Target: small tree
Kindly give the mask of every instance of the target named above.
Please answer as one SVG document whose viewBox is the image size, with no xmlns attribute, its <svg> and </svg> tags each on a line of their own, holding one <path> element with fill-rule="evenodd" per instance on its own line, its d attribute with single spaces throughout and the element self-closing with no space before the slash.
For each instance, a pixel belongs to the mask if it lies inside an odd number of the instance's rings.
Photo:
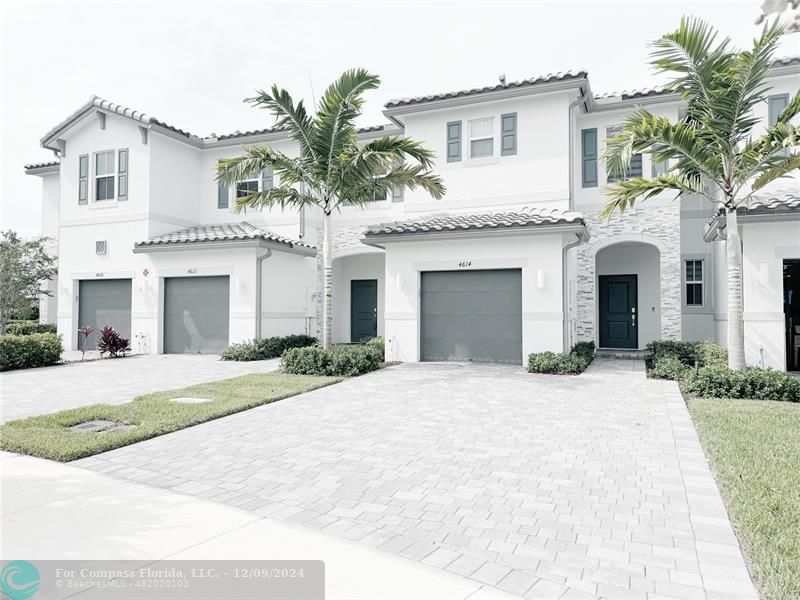
<svg viewBox="0 0 800 600">
<path fill-rule="evenodd" d="M 620 175 L 628 171 L 633 153 L 648 153 L 656 163 L 671 161 L 668 173 L 652 178 L 636 177 L 619 181 L 606 189 L 610 199 L 600 216 L 610 218 L 615 211 L 623 212 L 639 199 L 646 200 L 666 191 L 674 191 L 681 200 L 705 200 L 724 210 L 727 220 L 726 254 L 727 258 L 728 331 L 729 368 L 736 369 L 745 367 L 742 280 L 742 251 L 736 210 L 749 204 L 752 194 L 777 179 L 800 170 L 800 156 L 795 152 L 800 138 L 800 129 L 790 122 L 800 111 L 800 92 L 796 93 L 772 126 L 768 126 L 759 137 L 754 136 L 754 128 L 762 122 L 754 113 L 754 108 L 765 105 L 769 88 L 765 81 L 776 49 L 785 29 L 778 23 L 766 26 L 748 51 L 733 50 L 728 39 L 717 42 L 717 32 L 701 20 L 684 18 L 676 31 L 654 42 L 651 63 L 659 72 L 669 73 L 674 77 L 667 87 L 682 96 L 688 105 L 685 118 L 673 123 L 640 107 L 626 120 L 621 132 L 610 140 L 604 155 L 611 172 Z"/>
<path fill-rule="evenodd" d="M 50 255 L 46 248 L 47 237 L 39 237 L 24 241 L 14 230 L 2 231 L 0 242 L 0 334 L 5 334 L 7 322 L 29 308 L 31 302 L 37 301 L 40 295 L 51 296 L 51 291 L 42 288 L 43 283 L 53 278 L 57 272 L 56 265 L 56 258 Z"/>
<path fill-rule="evenodd" d="M 288 92 L 274 85 L 270 92 L 258 91 L 257 96 L 245 100 L 255 106 L 269 110 L 277 119 L 275 127 L 284 128 L 299 147 L 299 156 L 291 157 L 266 145 L 247 147 L 243 156 L 219 161 L 217 180 L 229 186 L 268 169 L 278 176 L 279 184 L 271 189 L 251 193 L 236 199 L 236 211 L 249 207 L 288 206 L 299 209 L 307 206 L 320 208 L 322 215 L 323 244 L 319 251 L 324 267 L 322 326 L 323 347 L 330 348 L 332 333 L 332 281 L 331 214 L 345 204 L 363 206 L 373 201 L 376 195 L 385 195 L 395 188 L 421 188 L 437 199 L 443 196 L 445 188 L 440 178 L 430 172 L 434 154 L 420 143 L 403 136 L 384 136 L 359 145 L 355 120 L 361 113 L 364 92 L 378 88 L 379 78 L 363 69 L 354 69 L 345 72 L 326 89 L 315 115 L 309 115 L 301 100 L 296 105 Z"/>
</svg>

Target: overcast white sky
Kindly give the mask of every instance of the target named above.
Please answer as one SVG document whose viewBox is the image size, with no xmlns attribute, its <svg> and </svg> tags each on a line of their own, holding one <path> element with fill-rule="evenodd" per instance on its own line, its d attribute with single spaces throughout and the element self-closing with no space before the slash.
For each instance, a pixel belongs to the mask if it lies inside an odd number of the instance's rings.
<svg viewBox="0 0 800 600">
<path fill-rule="evenodd" d="M 270 126 L 271 116 L 241 103 L 254 89 L 278 82 L 296 97 L 311 98 L 311 81 L 317 94 L 346 67 L 363 66 L 382 76 L 383 86 L 369 96 L 363 124 L 383 123 L 382 104 L 392 98 L 494 84 L 501 72 L 511 80 L 571 69 L 588 69 L 594 93 L 660 84 L 647 67 L 648 42 L 675 28 L 683 14 L 702 16 L 742 45 L 756 35 L 760 0 L 583 2 L 372 2 L 368 3 L 300 2 L 70 2 L 2 1 L 2 188 L 0 229 L 13 228 L 28 236 L 40 233 L 40 178 L 24 175 L 23 164 L 51 160 L 52 154 L 38 146 L 41 135 L 83 104 L 93 94 L 142 111 L 200 136 Z M 798 35 L 787 40 L 781 55 L 800 54 Z"/>
</svg>

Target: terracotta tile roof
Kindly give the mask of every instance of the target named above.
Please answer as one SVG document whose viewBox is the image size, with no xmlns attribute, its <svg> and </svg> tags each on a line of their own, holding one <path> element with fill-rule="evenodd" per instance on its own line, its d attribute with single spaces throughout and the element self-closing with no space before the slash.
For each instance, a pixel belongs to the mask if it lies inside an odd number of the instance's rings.
<svg viewBox="0 0 800 600">
<path fill-rule="evenodd" d="M 789 212 L 800 211 L 800 190 L 778 190 L 772 193 L 754 196 L 749 206 L 740 206 L 737 211 L 740 216 L 755 215 L 781 214 Z M 704 240 L 708 242 L 723 239 L 726 226 L 726 216 L 723 210 L 719 210 L 705 225 L 703 234 Z"/>
<path fill-rule="evenodd" d="M 434 216 L 423 220 L 390 222 L 369 227 L 365 233 L 366 238 L 376 238 L 386 235 L 417 234 L 474 230 L 490 230 L 532 227 L 550 225 L 585 225 L 583 215 L 578 212 L 570 212 L 553 209 L 524 209 L 520 211 L 453 215 L 446 214 Z"/>
<path fill-rule="evenodd" d="M 37 163 L 33 163 L 24 165 L 24 169 L 27 171 L 50 168 L 51 167 L 56 167 L 60 165 L 60 161 L 54 161 L 45 162 Z"/>
<path fill-rule="evenodd" d="M 278 243 L 291 248 L 302 248 L 314 251 L 315 247 L 304 242 L 290 239 L 253 225 L 247 222 L 243 221 L 236 223 L 197 226 L 171 232 L 160 236 L 156 236 L 149 239 L 135 244 L 137 248 L 176 244 L 247 240 L 260 240 Z"/>
<path fill-rule="evenodd" d="M 391 100 L 384 105 L 386 109 L 454 98 L 471 96 L 508 89 L 529 87 L 542 84 L 574 79 L 584 79 L 588 76 L 586 70 L 569 71 L 535 77 L 519 81 L 491 86 L 453 91 L 414 97 L 408 97 Z"/>
<path fill-rule="evenodd" d="M 287 132 L 289 128 L 264 128 L 266 129 L 252 130 L 242 132 L 238 130 L 234 132 L 217 136 L 212 133 L 210 137 L 216 137 L 216 139 L 220 141 L 239 138 L 277 133 Z M 388 127 L 392 127 L 390 125 L 383 124 L 379 125 L 375 125 L 362 127 L 357 130 L 357 134 L 364 134 L 382 131 Z"/>
</svg>

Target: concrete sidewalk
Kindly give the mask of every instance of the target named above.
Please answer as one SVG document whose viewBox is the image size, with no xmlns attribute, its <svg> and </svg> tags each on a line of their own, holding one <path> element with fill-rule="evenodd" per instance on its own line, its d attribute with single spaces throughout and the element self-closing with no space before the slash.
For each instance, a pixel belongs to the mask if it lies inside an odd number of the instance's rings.
<svg viewBox="0 0 800 600">
<path fill-rule="evenodd" d="M 2 475 L 2 542 L 0 556 L 3 560 L 92 559 L 141 559 L 142 565 L 165 559 L 312 559 L 326 562 L 326 599 L 471 600 L 513 598 L 472 581 L 300 526 L 282 523 L 231 507 L 157 488 L 121 480 L 64 464 L 0 452 L 0 471 Z"/>
</svg>

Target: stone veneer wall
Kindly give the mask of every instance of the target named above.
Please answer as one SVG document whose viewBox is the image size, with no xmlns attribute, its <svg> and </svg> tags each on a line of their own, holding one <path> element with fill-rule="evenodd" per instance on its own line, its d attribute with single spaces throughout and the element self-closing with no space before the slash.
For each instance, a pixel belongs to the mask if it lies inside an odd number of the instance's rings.
<svg viewBox="0 0 800 600">
<path fill-rule="evenodd" d="M 602 248 L 614 243 L 629 242 L 649 243 L 659 248 L 661 286 L 660 291 L 661 339 L 681 340 L 681 288 L 682 284 L 680 246 L 680 206 L 679 201 L 660 206 L 651 203 L 639 209 L 627 211 L 623 214 L 615 213 L 608 222 L 597 219 L 595 208 L 583 211 L 591 236 L 589 243 L 577 247 L 577 340 L 582 341 L 596 341 L 596 253 Z"/>
</svg>

